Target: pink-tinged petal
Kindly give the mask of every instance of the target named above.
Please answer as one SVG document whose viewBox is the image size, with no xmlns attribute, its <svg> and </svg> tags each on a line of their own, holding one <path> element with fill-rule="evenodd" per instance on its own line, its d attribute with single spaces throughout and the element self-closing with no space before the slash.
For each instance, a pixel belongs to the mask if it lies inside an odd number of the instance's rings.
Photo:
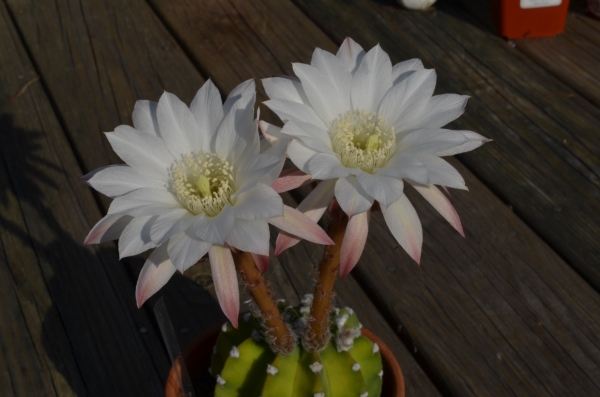
<svg viewBox="0 0 600 397">
<path fill-rule="evenodd" d="M 119 214 L 113 215 L 108 214 L 103 218 L 93 227 L 84 241 L 85 245 L 102 243 L 104 242 L 118 239 L 125 228 L 133 218 L 131 216 Z"/>
<path fill-rule="evenodd" d="M 230 249 L 220 245 L 214 245 L 209 249 L 209 254 L 212 276 L 218 300 L 221 308 L 226 316 L 235 328 L 238 328 L 239 301 L 239 296 L 238 281 L 234 262 Z"/>
<path fill-rule="evenodd" d="M 149 298 L 165 285 L 175 272 L 176 270 L 169 259 L 167 249 L 167 244 L 165 243 L 154 250 L 144 265 L 140 273 L 136 287 L 136 300 L 138 308 Z"/>
<path fill-rule="evenodd" d="M 293 167 L 282 171 L 280 177 L 270 186 L 278 193 L 280 193 L 295 189 L 308 183 L 312 180 L 311 176 L 298 169 L 297 167 Z"/>
<path fill-rule="evenodd" d="M 318 244 L 329 245 L 333 245 L 334 243 L 323 229 L 313 220 L 301 212 L 288 206 L 284 206 L 284 215 L 280 217 L 268 219 L 268 222 L 279 229 L 289 234 Z M 277 255 L 281 252 L 276 252 L 275 255 Z"/>
<path fill-rule="evenodd" d="M 418 263 L 420 262 L 421 250 L 423 238 L 421 222 L 414 208 L 406 196 L 404 195 L 399 200 L 388 207 L 381 207 L 384 218 L 392 234 L 405 251 Z"/>
<path fill-rule="evenodd" d="M 260 119 L 258 123 L 259 128 L 262 134 L 269 143 L 273 144 L 280 139 L 284 137 L 281 133 L 282 128 L 273 125 Z"/>
<path fill-rule="evenodd" d="M 350 217 L 354 216 L 356 214 L 364 212 L 371 208 L 374 200 L 372 196 L 361 186 L 356 177 L 351 175 L 345 178 L 338 178 L 335 187 L 335 196 L 342 210 Z"/>
<path fill-rule="evenodd" d="M 298 205 L 297 210 L 301 212 L 315 222 L 319 220 L 329 205 L 334 196 L 334 188 L 336 180 L 321 181 L 302 202 Z M 276 255 L 293 246 L 300 242 L 300 239 L 292 235 L 282 232 L 277 238 L 275 251 Z"/>
<path fill-rule="evenodd" d="M 257 254 L 251 253 L 253 259 L 259 271 L 263 274 L 267 271 L 269 264 L 270 259 L 268 255 L 267 256 L 263 255 L 259 255 Z"/>
<path fill-rule="evenodd" d="M 340 276 L 343 278 L 352 270 L 359 260 L 365 246 L 368 234 L 368 226 L 370 218 L 370 210 L 356 215 L 350 218 L 346 230 L 342 243 L 340 257 Z"/>
<path fill-rule="evenodd" d="M 457 213 L 451 202 L 448 199 L 435 185 L 425 186 L 412 184 L 415 189 L 450 223 L 459 233 L 461 236 L 465 237 L 461 222 Z"/>
</svg>

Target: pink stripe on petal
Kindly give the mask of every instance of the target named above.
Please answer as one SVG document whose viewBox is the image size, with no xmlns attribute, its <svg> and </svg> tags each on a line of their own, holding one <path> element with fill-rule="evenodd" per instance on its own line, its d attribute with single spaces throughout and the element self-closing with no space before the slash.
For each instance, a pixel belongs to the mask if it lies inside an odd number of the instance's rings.
<svg viewBox="0 0 600 397">
<path fill-rule="evenodd" d="M 260 129 L 262 134 L 268 142 L 272 144 L 276 142 L 279 138 L 271 134 L 274 133 L 279 133 L 282 129 L 273 125 L 262 120 L 258 121 L 258 125 Z"/>
<path fill-rule="evenodd" d="M 436 186 L 432 185 L 429 186 L 413 185 L 414 188 L 438 211 L 459 233 L 463 237 L 465 237 L 461 222 L 459 218 L 458 214 L 450 201 Z"/>
<path fill-rule="evenodd" d="M 135 293 L 137 305 L 139 309 L 145 301 L 153 295 L 168 282 L 176 270 L 169 258 L 167 250 L 168 243 L 164 243 L 159 247 L 154 250 L 145 263 L 139 275 Z"/>
<path fill-rule="evenodd" d="M 251 253 L 253 259 L 257 267 L 262 274 L 263 274 L 267 271 L 269 264 L 269 260 L 270 260 L 269 256 L 255 254 Z"/>
<path fill-rule="evenodd" d="M 311 180 L 311 176 L 298 169 L 296 169 L 289 172 L 282 172 L 282 175 L 270 186 L 278 193 L 280 193 L 292 190 L 310 182 Z"/>
<path fill-rule="evenodd" d="M 318 244 L 333 245 L 334 243 L 324 230 L 313 220 L 299 211 L 288 206 L 284 206 L 284 216 L 268 219 L 268 222 L 283 231 L 289 234 Z"/>
<path fill-rule="evenodd" d="M 388 207 L 381 207 L 384 218 L 392 234 L 405 251 L 418 263 L 420 262 L 421 250 L 423 238 L 421 222 L 413 206 L 404 194 L 400 199 Z"/>
<path fill-rule="evenodd" d="M 209 255 L 213 280 L 218 300 L 221 308 L 226 316 L 236 329 L 238 326 L 239 304 L 239 296 L 238 281 L 235 266 L 231 252 L 229 248 L 219 245 L 213 244 L 209 251 Z"/>
<path fill-rule="evenodd" d="M 84 241 L 85 245 L 93 244 L 97 244 L 112 240 L 118 239 L 125 228 L 133 218 L 130 216 L 119 214 L 114 215 L 107 215 L 103 218 L 93 227 Z"/>
<path fill-rule="evenodd" d="M 340 267 L 340 276 L 343 278 L 352 270 L 359 260 L 365 246 L 368 234 L 368 226 L 370 218 L 370 210 L 354 216 L 349 220 L 342 244 L 341 248 Z"/>
</svg>

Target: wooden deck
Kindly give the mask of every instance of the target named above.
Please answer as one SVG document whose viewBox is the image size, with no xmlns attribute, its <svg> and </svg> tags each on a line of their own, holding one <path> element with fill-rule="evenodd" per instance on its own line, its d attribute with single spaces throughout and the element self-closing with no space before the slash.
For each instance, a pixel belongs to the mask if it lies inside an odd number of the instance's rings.
<svg viewBox="0 0 600 397">
<path fill-rule="evenodd" d="M 308 62 L 315 46 L 334 52 L 344 37 L 350 36 L 367 48 L 379 42 L 395 62 L 416 57 L 438 72 L 437 94 L 449 92 L 471 95 L 466 114 L 450 127 L 477 131 L 495 141 L 453 160 L 471 190 L 451 193 L 467 234 L 464 240 L 425 202 L 410 194 L 424 226 L 424 249 L 420 268 L 395 244 L 380 214 L 373 215 L 368 245 L 357 268 L 336 288 L 340 303 L 353 306 L 366 326 L 376 331 L 392 348 L 404 371 L 408 396 L 600 396 L 600 22 L 584 14 L 582 1 L 573 1 L 564 34 L 556 38 L 508 42 L 496 36 L 490 23 L 488 2 L 441 0 L 435 10 L 424 13 L 403 11 L 393 1 L 373 0 L 43 0 L 5 0 L 0 3 L 0 396 L 160 396 L 170 363 L 154 313 L 156 301 L 163 297 L 181 343 L 221 318 L 207 265 L 195 267 L 184 276 L 175 276 L 161 292 L 138 311 L 133 292 L 143 258 L 129 258 L 119 262 L 115 243 L 86 247 L 81 242 L 111 202 L 81 183 L 78 177 L 101 166 L 120 162 L 103 135 L 120 124 L 130 124 L 135 100 L 157 100 L 165 89 L 188 102 L 208 77 L 226 94 L 242 80 L 292 73 L 291 62 Z M 310 289 L 306 275 L 320 258 L 316 245 L 303 243 L 272 260 L 269 279 L 279 295 L 293 302 Z M 277 119 L 262 106 L 262 114 L 273 123 Z M 285 200 L 293 204 L 301 195 L 287 195 Z"/>
</svg>

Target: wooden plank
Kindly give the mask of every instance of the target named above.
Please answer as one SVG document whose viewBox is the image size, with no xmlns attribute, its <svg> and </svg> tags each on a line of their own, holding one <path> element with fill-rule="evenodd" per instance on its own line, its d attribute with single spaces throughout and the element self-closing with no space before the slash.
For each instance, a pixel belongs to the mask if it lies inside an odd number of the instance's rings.
<svg viewBox="0 0 600 397">
<path fill-rule="evenodd" d="M 575 93 L 571 97 L 571 90 L 525 56 L 507 46 L 503 40 L 464 22 L 469 17 L 463 14 L 460 18 L 442 12 L 413 13 L 363 0 L 356 0 L 351 7 L 335 2 L 315 2 L 311 0 L 297 0 L 298 4 L 334 38 L 341 41 L 346 35 L 352 35 L 368 48 L 379 40 L 394 61 L 415 57 L 421 58 L 427 67 L 435 67 L 438 75 L 438 92 L 455 92 L 472 95 L 465 114 L 451 127 L 475 130 L 494 139 L 494 143 L 459 157 L 482 179 L 579 272 L 596 288 L 600 290 L 600 245 L 596 240 L 600 199 L 600 145 L 595 132 L 600 121 L 600 110 Z"/>
<path fill-rule="evenodd" d="M 257 1 L 253 2 L 237 1 L 208 1 L 200 8 L 184 0 L 167 3 L 151 0 L 151 4 L 189 52 L 190 56 L 198 65 L 218 85 L 227 89 L 234 87 L 238 78 L 263 77 L 291 72 L 291 62 L 310 56 L 316 45 L 334 50 L 335 45 L 291 3 L 278 1 Z M 383 318 L 369 301 L 367 296 L 350 277 L 344 288 L 340 287 L 342 302 L 356 307 L 363 322 L 379 332 L 390 344 L 401 361 L 410 383 L 407 387 L 410 393 L 421 395 L 435 395 L 439 393 L 389 326 L 384 322 Z M 286 256 L 284 261 L 275 260 L 271 268 L 283 269 L 300 295 L 310 292 L 309 284 L 312 278 L 307 278 L 306 269 L 309 256 L 314 263 L 314 255 L 309 255 L 306 247 L 304 253 Z M 279 293 L 284 293 L 289 289 L 280 289 Z M 245 59 L 251 59 L 251 68 Z M 205 56 L 206 52 L 215 56 Z"/>
</svg>

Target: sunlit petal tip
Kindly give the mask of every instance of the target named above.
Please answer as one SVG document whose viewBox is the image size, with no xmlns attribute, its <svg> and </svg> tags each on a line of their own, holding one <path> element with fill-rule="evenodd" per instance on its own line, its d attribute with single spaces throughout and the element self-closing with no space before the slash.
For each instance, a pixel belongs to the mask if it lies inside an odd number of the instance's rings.
<svg viewBox="0 0 600 397">
<path fill-rule="evenodd" d="M 167 283 L 176 270 L 169 259 L 167 251 L 167 243 L 157 248 L 156 248 L 145 263 L 140 273 L 136 287 L 135 295 L 137 307 L 140 308 L 147 299 L 148 299 Z"/>
<path fill-rule="evenodd" d="M 227 317 L 236 329 L 238 325 L 239 305 L 239 294 L 237 274 L 231 251 L 228 247 L 217 245 L 213 245 L 209 251 L 209 255 L 212 275 L 216 293 L 221 309 Z"/>
<path fill-rule="evenodd" d="M 343 278 L 351 271 L 358 262 L 366 244 L 368 233 L 368 227 L 370 216 L 370 211 L 366 211 L 366 212 L 353 216 L 349 221 L 342 244 L 340 256 L 340 276 Z"/>
</svg>

